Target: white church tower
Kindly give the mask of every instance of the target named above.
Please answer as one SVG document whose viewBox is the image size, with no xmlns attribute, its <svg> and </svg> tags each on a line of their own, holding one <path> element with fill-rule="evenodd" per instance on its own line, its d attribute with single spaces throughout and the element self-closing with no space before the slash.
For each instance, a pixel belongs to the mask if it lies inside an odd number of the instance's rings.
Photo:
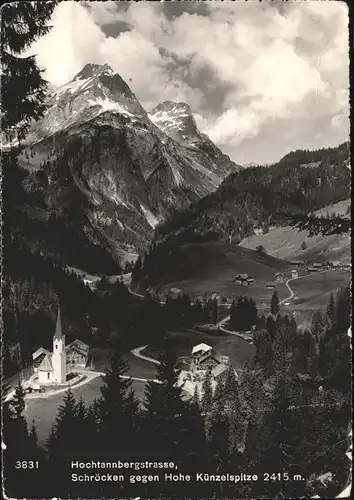
<svg viewBox="0 0 354 500">
<path fill-rule="evenodd" d="M 67 371 L 66 355 L 65 344 L 65 337 L 62 333 L 62 330 L 60 314 L 60 309 L 59 307 L 57 319 L 56 328 L 53 340 L 53 352 L 52 356 L 53 376 L 53 383 L 62 383 L 66 381 Z"/>
</svg>

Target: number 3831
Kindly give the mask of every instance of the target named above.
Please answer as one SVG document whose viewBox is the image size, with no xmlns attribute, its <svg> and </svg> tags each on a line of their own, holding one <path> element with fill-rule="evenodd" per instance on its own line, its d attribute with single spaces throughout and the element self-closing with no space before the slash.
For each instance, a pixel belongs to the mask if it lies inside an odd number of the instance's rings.
<svg viewBox="0 0 354 500">
<path fill-rule="evenodd" d="M 15 468 L 18 469 L 38 469 L 39 467 L 39 461 L 16 461 L 15 464 Z"/>
</svg>

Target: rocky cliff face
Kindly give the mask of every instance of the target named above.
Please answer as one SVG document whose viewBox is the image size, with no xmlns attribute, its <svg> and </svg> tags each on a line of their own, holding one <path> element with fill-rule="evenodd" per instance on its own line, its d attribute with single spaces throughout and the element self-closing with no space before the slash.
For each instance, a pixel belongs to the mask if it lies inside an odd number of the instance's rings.
<svg viewBox="0 0 354 500">
<path fill-rule="evenodd" d="M 164 101 L 155 107 L 149 114 L 151 121 L 173 139 L 181 145 L 187 148 L 190 156 L 197 164 L 201 164 L 209 171 L 214 173 L 216 177 L 224 178 L 229 174 L 237 170 L 241 167 L 233 163 L 227 155 L 223 154 L 221 150 L 214 145 L 207 135 L 201 133 L 198 129 L 190 107 L 186 103 L 178 102 Z"/>
<path fill-rule="evenodd" d="M 79 197 L 84 199 L 80 217 L 85 217 L 88 235 L 92 239 L 96 234 L 101 244 L 107 245 L 119 259 L 124 261 L 129 255 L 147 247 L 152 238 L 155 226 L 172 214 L 216 189 L 226 175 L 239 168 L 205 136 L 198 131 L 189 107 L 183 104 L 164 103 L 156 108 L 163 110 L 164 121 L 156 119 L 159 111 L 148 115 L 128 86 L 108 65 L 101 66 L 88 64 L 69 83 L 48 93 L 48 109 L 43 119 L 33 125 L 27 138 L 26 145 L 19 157 L 20 163 L 37 177 L 39 169 L 47 178 L 43 183 L 47 207 L 50 212 L 61 212 L 63 203 L 68 207 Z M 176 133 L 166 127 L 168 116 L 177 123 Z"/>
</svg>

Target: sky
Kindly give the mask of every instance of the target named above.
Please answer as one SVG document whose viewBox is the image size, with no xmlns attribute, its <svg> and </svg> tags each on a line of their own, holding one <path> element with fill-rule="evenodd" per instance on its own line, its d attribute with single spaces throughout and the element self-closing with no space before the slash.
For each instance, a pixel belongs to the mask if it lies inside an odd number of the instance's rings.
<svg viewBox="0 0 354 500">
<path fill-rule="evenodd" d="M 191 108 L 200 130 L 208 135 L 214 143 L 239 164 L 275 162 L 292 150 L 334 146 L 349 139 L 349 21 L 347 5 L 343 2 L 309 0 L 305 1 L 238 1 L 129 2 L 62 2 L 56 8 L 50 21 L 51 31 L 35 43 L 31 50 L 36 54 L 38 65 L 45 70 L 44 77 L 53 85 L 61 85 L 73 78 L 87 63 L 108 64 L 125 80 L 147 111 L 166 100 L 187 102 Z"/>
</svg>

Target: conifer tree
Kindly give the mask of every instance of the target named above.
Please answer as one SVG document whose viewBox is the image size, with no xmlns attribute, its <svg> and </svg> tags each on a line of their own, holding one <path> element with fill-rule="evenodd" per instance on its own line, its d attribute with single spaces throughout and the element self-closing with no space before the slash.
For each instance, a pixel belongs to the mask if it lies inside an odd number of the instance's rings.
<svg viewBox="0 0 354 500">
<path fill-rule="evenodd" d="M 151 380 L 146 384 L 145 391 L 145 399 L 144 404 L 146 409 L 146 413 L 143 422 L 143 442 L 147 453 L 166 453 L 172 456 L 181 457 L 186 454 L 191 444 L 189 441 L 190 437 L 188 430 L 190 423 L 190 406 L 182 398 L 183 390 L 179 383 L 180 373 L 179 365 L 175 346 L 171 341 L 165 340 L 163 344 L 163 348 L 158 357 L 159 363 L 156 376 L 157 382 Z"/>
<path fill-rule="evenodd" d="M 254 344 L 256 348 L 256 354 L 254 360 L 256 366 L 262 369 L 265 377 L 267 377 L 272 373 L 273 367 L 273 352 L 272 339 L 269 333 L 265 328 L 255 333 L 254 338 Z"/>
<path fill-rule="evenodd" d="M 99 409 L 100 427 L 103 440 L 108 449 L 118 449 L 116 448 L 126 450 L 133 439 L 132 432 L 133 420 L 134 416 L 131 413 L 131 405 L 128 396 L 130 390 L 132 386 L 132 380 L 123 378 L 128 370 L 128 366 L 122 356 L 122 347 L 120 342 L 114 342 L 113 350 L 110 359 L 110 365 L 105 371 L 104 382 L 101 388 L 101 397 L 99 400 Z"/>
<path fill-rule="evenodd" d="M 198 388 L 197 384 L 195 384 L 193 394 L 193 396 L 191 400 L 191 404 L 194 409 L 199 412 L 200 408 L 200 397 Z"/>
<path fill-rule="evenodd" d="M 212 399 L 212 404 L 217 406 L 216 407 L 221 411 L 223 411 L 225 403 L 225 398 L 224 385 L 221 380 L 216 384 Z"/>
<path fill-rule="evenodd" d="M 266 319 L 266 329 L 269 334 L 269 335 L 272 340 L 274 339 L 277 327 L 277 323 L 274 319 L 271 314 L 269 314 Z"/>
<path fill-rule="evenodd" d="M 267 414 L 262 426 L 259 431 L 254 437 L 262 443 L 259 455 L 256 461 L 258 462 L 257 469 L 259 473 L 265 472 L 279 474 L 298 472 L 301 453 L 301 447 L 299 447 L 299 437 L 294 433 L 295 421 L 292 408 L 291 410 L 285 382 L 283 378 L 279 378 L 275 388 L 272 403 L 272 408 L 271 412 Z M 288 481 L 282 476 L 282 480 L 271 480 L 265 484 L 259 485 L 260 489 L 256 488 L 256 493 L 265 495 L 269 498 L 300 498 L 306 483 L 299 481 L 299 485 L 293 481 Z"/>
<path fill-rule="evenodd" d="M 276 374 L 284 376 L 289 370 L 292 364 L 293 354 L 293 342 L 292 333 L 289 328 L 281 327 L 276 332 L 274 340 L 272 346 L 272 358 L 273 362 L 272 365 L 274 370 Z"/>
<path fill-rule="evenodd" d="M 205 426 L 206 438 L 210 445 L 210 451 L 216 460 L 216 467 L 218 472 L 221 472 L 227 464 L 229 457 L 229 423 L 228 416 L 223 407 L 223 398 L 221 398 L 219 393 L 218 399 L 213 402 L 205 416 Z"/>
<path fill-rule="evenodd" d="M 65 393 L 62 404 L 58 408 L 54 430 L 55 428 L 54 450 L 57 456 L 58 457 L 66 454 L 70 454 L 70 451 L 76 449 L 76 438 L 75 419 L 77 415 L 76 402 L 71 389 L 69 388 Z"/>
<path fill-rule="evenodd" d="M 270 311 L 273 316 L 277 316 L 280 310 L 278 294 L 276 289 L 275 289 L 272 296 L 271 300 L 271 304 Z"/>
<path fill-rule="evenodd" d="M 16 388 L 15 395 L 12 399 L 9 399 L 10 388 L 4 381 L 2 384 L 2 440 L 5 444 L 6 448 L 3 452 L 3 467 L 4 487 L 7 497 L 20 498 L 25 497 L 27 492 L 33 493 L 33 482 L 36 475 L 29 475 L 27 470 L 23 469 L 17 469 L 15 466 L 16 462 L 21 461 L 32 460 L 36 458 L 36 450 L 28 433 L 26 421 L 23 415 L 25 407 L 23 386 L 19 383 Z"/>
<path fill-rule="evenodd" d="M 45 447 L 49 458 L 52 458 L 54 455 L 55 451 L 56 431 L 55 422 L 54 422 L 51 427 L 51 430 L 49 435 L 46 441 Z"/>
<path fill-rule="evenodd" d="M 37 429 L 35 424 L 35 420 L 33 418 L 32 423 L 31 429 L 30 431 L 30 435 L 34 443 L 37 445 L 38 441 Z"/>
<path fill-rule="evenodd" d="M 213 391 L 211 383 L 211 375 L 209 370 L 208 370 L 202 384 L 202 391 L 201 404 L 202 412 L 205 414 L 210 410 L 212 402 L 213 396 Z"/>
<path fill-rule="evenodd" d="M 20 381 L 19 381 L 16 387 L 14 396 L 11 402 L 15 415 L 16 418 L 18 419 L 22 418 L 23 411 L 25 410 L 25 392 L 23 387 Z"/>
<path fill-rule="evenodd" d="M 236 403 L 240 401 L 238 401 L 239 395 L 239 391 L 238 382 L 236 376 L 235 371 L 231 363 L 230 363 L 228 367 L 227 373 L 224 385 L 224 391 L 225 399 L 231 403 Z"/>
<path fill-rule="evenodd" d="M 178 383 L 180 376 L 180 372 L 176 348 L 170 341 L 164 341 L 163 348 L 158 357 L 159 364 L 157 368 L 157 379 L 159 383 L 150 380 L 146 385 L 145 396 L 145 405 L 147 410 L 150 415 L 165 415 L 166 417 L 179 415 L 183 412 L 184 406 L 182 399 L 182 388 Z"/>
<path fill-rule="evenodd" d="M 335 318 L 336 308 L 334 296 L 332 292 L 331 292 L 329 300 L 326 311 L 327 316 L 330 321 L 331 325 L 333 325 Z"/>
<path fill-rule="evenodd" d="M 237 456 L 243 432 L 243 425 L 238 381 L 233 367 L 230 363 L 228 370 L 224 387 L 224 395 L 228 419 L 229 435 L 229 439 L 228 446 L 229 452 L 233 457 Z"/>
<path fill-rule="evenodd" d="M 323 334 L 325 329 L 326 323 L 326 319 L 323 315 L 320 309 L 319 311 L 315 311 L 312 317 L 311 326 L 311 333 L 317 341 Z"/>
<path fill-rule="evenodd" d="M 44 101 L 45 97 L 46 83 L 41 77 L 41 73 L 36 64 L 34 56 L 23 57 L 23 53 L 36 40 L 48 32 L 50 28 L 48 22 L 57 2 L 14 2 L 3 7 L 1 11 L 1 60 L 2 72 L 1 79 L 2 99 L 1 114 L 2 130 L 8 140 L 20 140 L 24 138 L 32 119 L 36 120 L 43 116 L 45 109 Z"/>
</svg>

